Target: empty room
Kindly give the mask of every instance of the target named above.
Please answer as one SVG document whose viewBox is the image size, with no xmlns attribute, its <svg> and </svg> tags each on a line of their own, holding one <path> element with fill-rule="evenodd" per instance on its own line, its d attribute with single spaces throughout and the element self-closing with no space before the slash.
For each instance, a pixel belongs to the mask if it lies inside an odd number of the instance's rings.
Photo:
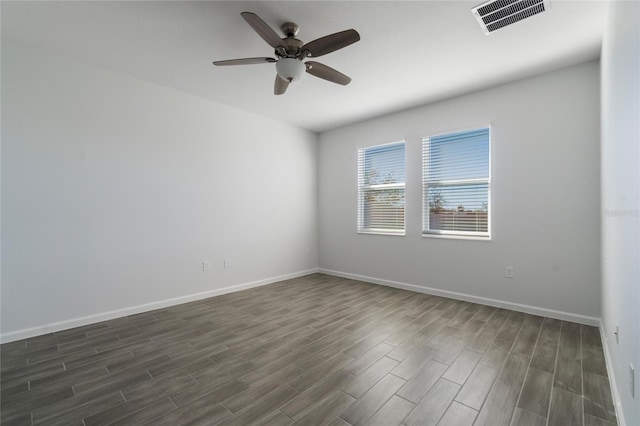
<svg viewBox="0 0 640 426">
<path fill-rule="evenodd" d="M 487 1 L 1 1 L 1 142 L 0 425 L 333 425 L 640 426 L 639 380 L 640 352 L 640 1 L 493 0 Z"/>
</svg>

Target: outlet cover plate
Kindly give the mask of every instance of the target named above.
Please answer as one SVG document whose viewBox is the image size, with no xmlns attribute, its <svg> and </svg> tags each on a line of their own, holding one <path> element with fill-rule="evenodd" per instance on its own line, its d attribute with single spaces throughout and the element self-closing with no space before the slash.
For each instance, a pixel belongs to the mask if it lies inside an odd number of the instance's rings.
<svg viewBox="0 0 640 426">
<path fill-rule="evenodd" d="M 515 268 L 513 267 L 507 266 L 509 267 L 505 267 L 505 278 L 513 279 L 515 275 Z"/>
</svg>

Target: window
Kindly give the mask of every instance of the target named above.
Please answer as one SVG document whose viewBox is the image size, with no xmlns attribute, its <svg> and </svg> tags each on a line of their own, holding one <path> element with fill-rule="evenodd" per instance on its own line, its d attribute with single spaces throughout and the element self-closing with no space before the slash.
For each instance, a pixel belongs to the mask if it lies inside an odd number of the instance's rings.
<svg viewBox="0 0 640 426">
<path fill-rule="evenodd" d="M 423 235 L 464 236 L 490 238 L 490 127 L 480 129 L 434 136 L 423 139 Z"/>
<path fill-rule="evenodd" d="M 404 235 L 405 231 L 405 142 L 394 143 L 358 149 L 358 232 L 399 235 Z"/>
</svg>

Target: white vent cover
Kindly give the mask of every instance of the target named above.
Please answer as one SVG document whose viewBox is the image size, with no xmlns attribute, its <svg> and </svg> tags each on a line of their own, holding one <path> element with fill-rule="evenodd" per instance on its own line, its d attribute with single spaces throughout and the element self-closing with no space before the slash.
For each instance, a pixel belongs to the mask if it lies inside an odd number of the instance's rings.
<svg viewBox="0 0 640 426">
<path fill-rule="evenodd" d="M 549 0 L 491 0 L 473 8 L 472 12 L 478 21 L 486 35 L 494 31 L 535 15 L 550 9 Z"/>
</svg>

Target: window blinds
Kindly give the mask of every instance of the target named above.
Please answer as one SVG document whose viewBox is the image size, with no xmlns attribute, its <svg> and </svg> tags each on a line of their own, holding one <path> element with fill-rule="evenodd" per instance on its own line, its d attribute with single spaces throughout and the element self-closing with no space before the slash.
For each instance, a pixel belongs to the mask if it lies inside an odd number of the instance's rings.
<svg viewBox="0 0 640 426">
<path fill-rule="evenodd" d="M 483 128 L 474 130 L 441 135 L 423 139 L 423 234 L 447 234 L 489 237 L 490 183 L 490 128 Z"/>
<path fill-rule="evenodd" d="M 394 143 L 359 149 L 358 154 L 358 231 L 362 232 L 404 235 L 405 219 L 405 142 Z"/>
</svg>

